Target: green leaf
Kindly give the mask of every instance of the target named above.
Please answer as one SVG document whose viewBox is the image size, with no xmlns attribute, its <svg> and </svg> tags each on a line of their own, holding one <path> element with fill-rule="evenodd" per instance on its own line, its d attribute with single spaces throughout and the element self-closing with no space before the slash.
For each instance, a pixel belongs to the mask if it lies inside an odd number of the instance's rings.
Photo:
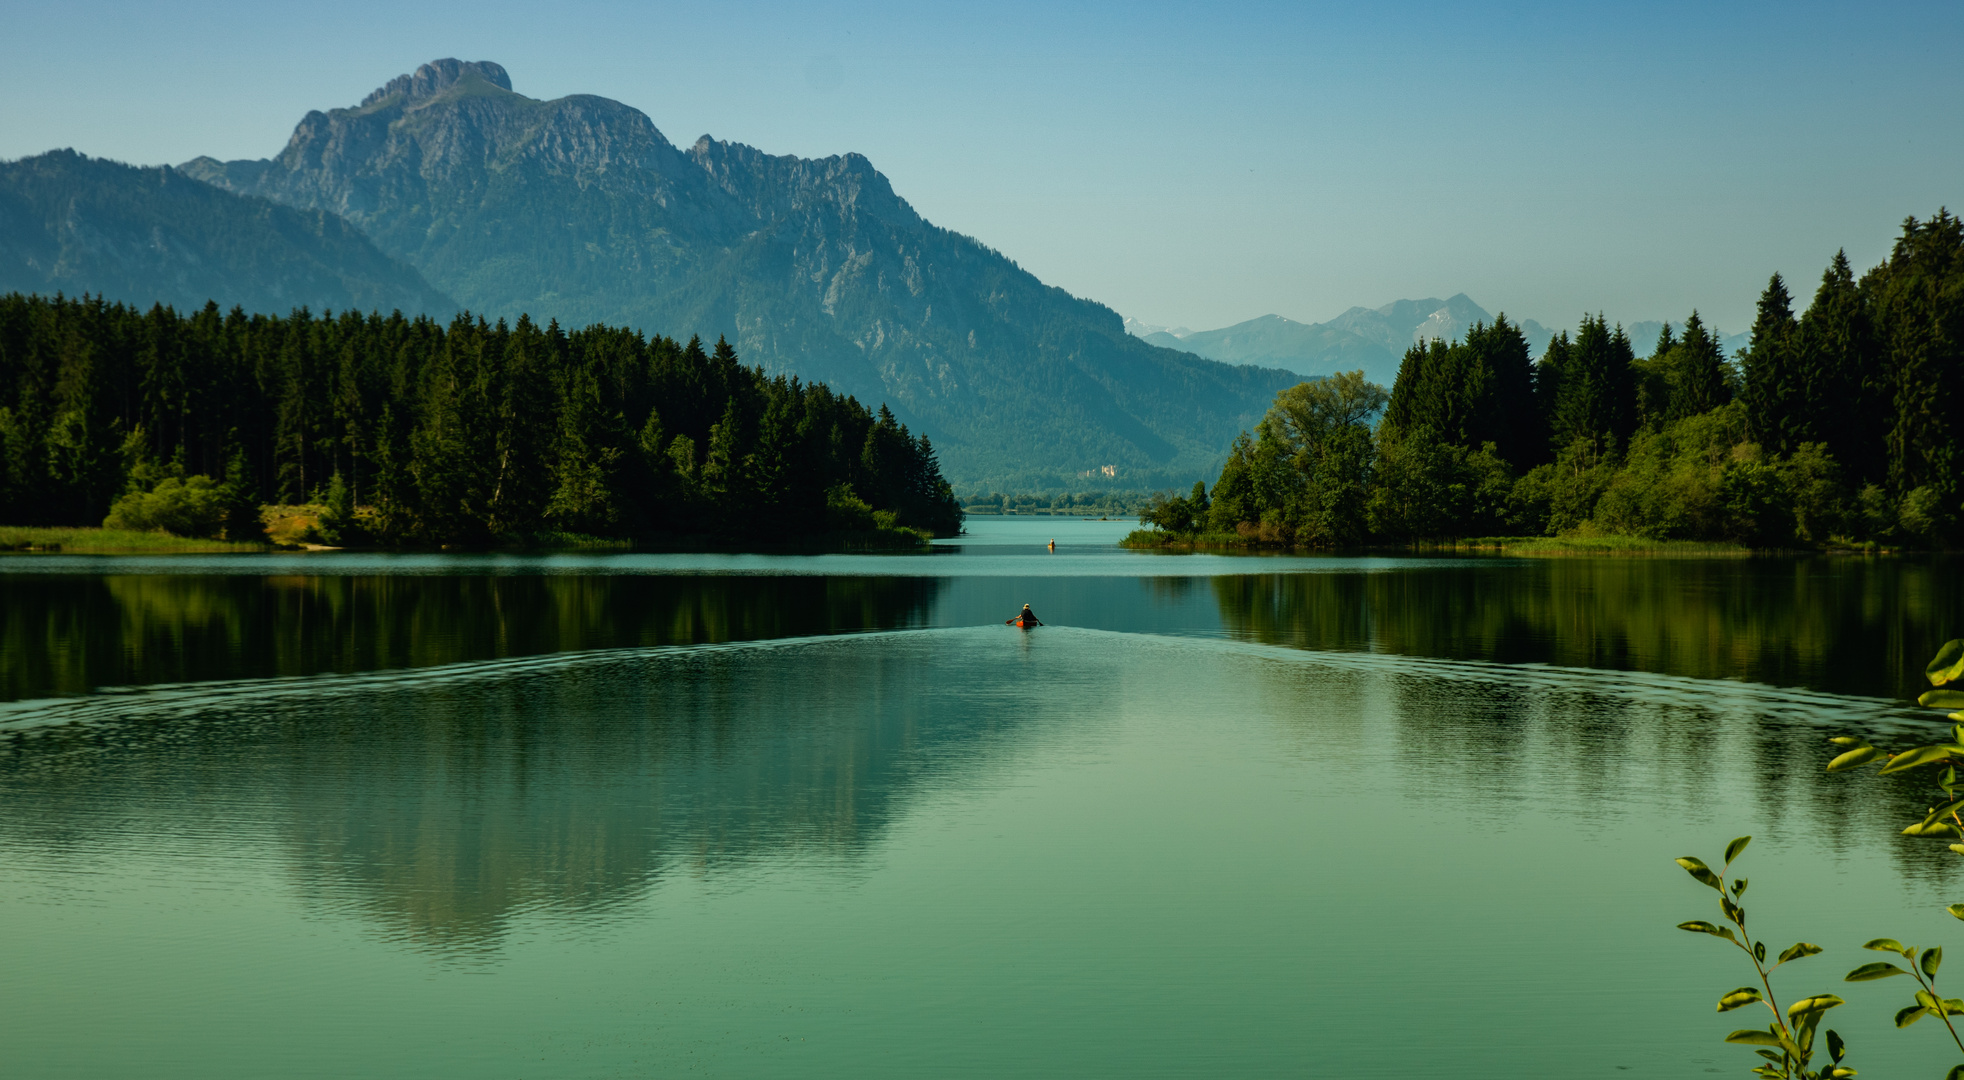
<svg viewBox="0 0 1964 1080">
<path fill-rule="evenodd" d="M 1686 931 L 1704 933 L 1734 941 L 1736 939 L 1731 929 L 1714 925 L 1708 922 L 1694 920 L 1678 924 L 1678 928 Z"/>
<path fill-rule="evenodd" d="M 1933 947 L 1923 952 L 1919 961 L 1919 965 L 1927 978 L 1934 979 L 1942 961 L 1942 947 Z"/>
<path fill-rule="evenodd" d="M 1919 695 L 1918 704 L 1930 708 L 1953 709 L 1964 708 L 1964 691 L 1948 689 L 1935 689 Z"/>
<path fill-rule="evenodd" d="M 1953 999 L 1943 999 L 1944 1008 L 1947 1015 L 1964 1015 L 1964 999 Z"/>
<path fill-rule="evenodd" d="M 1964 678 L 1964 638 L 1947 641 L 1926 667 L 1926 677 L 1933 686 L 1939 686 Z"/>
<path fill-rule="evenodd" d="M 1825 1080 L 1844 1080 L 1858 1076 L 1858 1072 L 1850 1067 L 1835 1065 L 1824 1071 L 1819 1075 Z"/>
<path fill-rule="evenodd" d="M 1753 1051 L 1758 1055 L 1770 1061 L 1777 1062 L 1782 1062 L 1784 1059 L 1784 1055 L 1773 1051 L 1762 1049 Z"/>
<path fill-rule="evenodd" d="M 1914 997 L 1918 1004 L 1933 1015 L 1941 1015 L 1943 1011 L 1941 1002 L 1931 993 L 1925 990 L 1920 989 L 1914 993 Z"/>
<path fill-rule="evenodd" d="M 1899 1028 L 1905 1028 L 1913 1024 L 1927 1014 L 1926 1009 L 1919 1005 L 1909 1007 L 1899 1011 L 1895 1016 L 1895 1026 Z"/>
<path fill-rule="evenodd" d="M 1873 962 L 1859 967 L 1849 972 L 1845 978 L 1846 982 L 1857 982 L 1878 980 L 1908 973 L 1903 969 L 1889 962 Z"/>
<path fill-rule="evenodd" d="M 1829 740 L 1832 744 L 1841 746 L 1850 747 L 1866 745 L 1862 739 L 1850 736 L 1840 736 L 1834 737 Z"/>
<path fill-rule="evenodd" d="M 1788 1007 L 1787 1014 L 1790 1020 L 1803 1014 L 1824 1012 L 1845 1003 L 1843 999 L 1831 994 L 1821 994 L 1800 999 Z"/>
<path fill-rule="evenodd" d="M 1924 819 L 1924 824 L 1930 824 L 1944 818 L 1949 817 L 1964 808 L 1964 799 L 1958 799 L 1929 809 Z"/>
<path fill-rule="evenodd" d="M 1766 955 L 1766 950 L 1763 941 L 1756 941 L 1753 946 L 1753 955 L 1757 962 L 1764 963 Z"/>
<path fill-rule="evenodd" d="M 1964 904 L 1953 904 L 1946 907 L 1947 912 L 1953 915 L 1954 917 L 1964 921 Z"/>
<path fill-rule="evenodd" d="M 1820 946 L 1809 943 L 1797 943 L 1781 953 L 1778 958 L 1779 963 L 1783 964 L 1792 960 L 1818 954 L 1823 951 Z"/>
<path fill-rule="evenodd" d="M 1724 861 L 1727 866 L 1733 861 L 1745 850 L 1752 838 L 1750 835 L 1736 838 L 1729 842 L 1725 850 Z"/>
<path fill-rule="evenodd" d="M 1845 1043 L 1835 1030 L 1830 1029 L 1826 1033 L 1826 1042 L 1832 1061 L 1838 1064 L 1845 1055 Z"/>
<path fill-rule="evenodd" d="M 1759 1002 L 1763 1000 L 1759 991 L 1753 987 L 1745 986 L 1728 993 L 1719 1000 L 1716 1011 L 1725 1012 Z"/>
<path fill-rule="evenodd" d="M 1864 949 L 1897 953 L 1903 952 L 1905 947 L 1898 941 L 1888 938 L 1877 938 L 1869 941 L 1862 946 Z"/>
<path fill-rule="evenodd" d="M 1964 830 L 1960 830 L 1957 825 L 1947 822 L 1928 822 L 1914 824 L 1903 830 L 1902 835 L 1921 838 L 1964 837 Z"/>
<path fill-rule="evenodd" d="M 1964 855 L 1964 844 L 1952 844 L 1948 846 L 1950 850 L 1961 855 Z"/>
<path fill-rule="evenodd" d="M 1938 744 L 1915 748 L 1893 756 L 1879 771 L 1879 774 L 1889 774 L 1941 761 L 1953 756 L 1964 757 L 1964 746 L 1954 744 Z"/>
<path fill-rule="evenodd" d="M 1867 763 L 1881 754 L 1880 750 L 1872 746 L 1862 746 L 1838 755 L 1827 765 L 1826 771 L 1831 772 L 1845 771 Z"/>
<path fill-rule="evenodd" d="M 1781 1041 L 1778 1036 L 1768 1030 L 1754 1029 L 1745 1029 L 1732 1032 L 1724 1038 L 1724 1042 L 1745 1045 L 1781 1046 Z"/>
<path fill-rule="evenodd" d="M 1964 1080 L 1964 1064 L 1960 1064 L 1952 1067 L 1950 1071 L 1946 1074 L 1945 1080 Z"/>
<path fill-rule="evenodd" d="M 1723 887 L 1719 878 L 1703 861 L 1693 857 L 1688 856 L 1679 858 L 1674 861 L 1688 872 L 1694 878 L 1704 884 L 1717 890 L 1723 891 Z"/>
</svg>

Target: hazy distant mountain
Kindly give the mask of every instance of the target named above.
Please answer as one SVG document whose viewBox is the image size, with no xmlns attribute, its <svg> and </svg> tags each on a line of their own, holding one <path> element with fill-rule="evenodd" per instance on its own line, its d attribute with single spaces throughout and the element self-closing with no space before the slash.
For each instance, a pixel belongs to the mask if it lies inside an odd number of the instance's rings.
<svg viewBox="0 0 1964 1080">
<path fill-rule="evenodd" d="M 166 168 L 136 168 L 63 150 L 0 164 L 0 292 L 95 294 L 145 307 L 160 301 L 184 311 L 199 309 L 209 300 L 254 311 L 283 313 L 302 304 L 318 310 L 357 308 L 450 316 L 457 306 L 410 267 L 380 252 L 360 230 L 333 214 L 293 208 L 222 191 Z"/>
<path fill-rule="evenodd" d="M 1184 327 L 1172 327 L 1144 324 L 1130 318 L 1125 318 L 1122 323 L 1127 333 L 1149 340 L 1156 334 L 1165 334 L 1176 340 L 1193 333 L 1191 329 Z"/>
<path fill-rule="evenodd" d="M 347 217 L 378 243 L 476 311 L 580 325 L 599 320 L 671 335 L 728 336 L 746 362 L 828 383 L 872 403 L 887 401 L 902 418 L 934 439 L 949 477 L 960 485 L 1047 486 L 1113 465 L 1119 486 L 1158 485 L 1212 470 L 1234 434 L 1260 416 L 1277 390 L 1297 380 L 1288 372 L 1222 365 L 1130 337 L 1116 312 L 1045 285 L 984 244 L 925 222 L 861 155 L 804 160 L 703 137 L 686 151 L 675 148 L 637 109 L 587 94 L 539 102 L 516 93 L 500 65 L 442 60 L 390 81 L 355 107 L 306 114 L 282 153 L 268 161 L 188 162 L 182 170 L 224 188 Z"/>
<path fill-rule="evenodd" d="M 1149 343 L 1185 350 L 1210 359 L 1285 368 L 1307 376 L 1362 369 L 1370 380 L 1390 387 L 1404 353 L 1416 342 L 1433 338 L 1458 339 L 1476 322 L 1492 322 L 1494 317 L 1462 293 L 1448 299 L 1398 300 L 1377 309 L 1355 307 L 1324 323 L 1303 323 L 1270 314 L 1217 330 L 1172 332 L 1127 319 L 1128 329 Z M 1544 351 L 1554 332 L 1531 320 L 1515 320 L 1536 356 Z"/>
<path fill-rule="evenodd" d="M 1646 320 L 1629 324 L 1625 330 L 1639 356 L 1649 355 L 1653 350 L 1666 323 L 1660 320 Z M 1715 334 L 1724 353 L 1729 357 L 1750 345 L 1751 331 L 1727 334 L 1708 324 L 1707 331 Z M 1672 320 L 1669 324 L 1675 334 L 1682 334 L 1684 323 L 1680 320 Z"/>
<path fill-rule="evenodd" d="M 1390 387 L 1404 352 L 1416 341 L 1432 338 L 1459 339 L 1475 321 L 1493 322 L 1493 317 L 1462 293 L 1448 299 L 1399 300 L 1376 309 L 1356 307 L 1325 323 L 1306 324 L 1275 315 L 1266 315 L 1217 330 L 1195 332 L 1181 327 L 1175 331 L 1126 319 L 1128 331 L 1150 343 L 1222 361 L 1279 367 L 1307 375 L 1323 375 L 1338 371 L 1362 369 L 1371 380 Z M 1646 319 L 1623 327 L 1638 355 L 1649 355 L 1665 322 Z M 1540 357 L 1556 332 L 1531 319 L 1513 320 L 1528 340 L 1532 355 Z M 1750 344 L 1750 332 L 1727 334 L 1715 331 L 1726 354 L 1732 355 Z M 1682 332 L 1682 321 L 1671 322 L 1674 332 Z"/>
<path fill-rule="evenodd" d="M 1270 314 L 1217 330 L 1186 332 L 1176 337 L 1162 331 L 1143 337 L 1148 342 L 1218 360 L 1285 368 L 1308 376 L 1362 369 L 1370 380 L 1390 386 L 1404 353 L 1414 342 L 1435 337 L 1456 339 L 1477 321 L 1491 322 L 1494 318 L 1462 293 L 1449 299 L 1400 300 L 1376 309 L 1355 307 L 1328 322 L 1309 324 Z M 1538 352 L 1552 335 L 1529 319 L 1522 328 Z"/>
</svg>

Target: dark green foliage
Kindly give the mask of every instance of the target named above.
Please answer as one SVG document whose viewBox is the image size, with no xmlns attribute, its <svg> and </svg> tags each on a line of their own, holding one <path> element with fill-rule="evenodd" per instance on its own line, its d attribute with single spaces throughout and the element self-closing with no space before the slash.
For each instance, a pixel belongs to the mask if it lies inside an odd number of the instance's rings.
<svg viewBox="0 0 1964 1080">
<path fill-rule="evenodd" d="M 1808 382 L 1801 369 L 1796 322 L 1789 293 L 1780 274 L 1775 273 L 1758 301 L 1750 348 L 1743 354 L 1745 395 L 1753 439 L 1774 452 L 1786 452 L 1806 441 L 1817 441 L 1815 409 L 1808 397 Z"/>
<path fill-rule="evenodd" d="M 1203 482 L 1196 482 L 1189 496 L 1179 496 L 1164 492 L 1155 494 L 1140 515 L 1141 523 L 1177 536 L 1197 534 L 1205 529 L 1209 518 L 1210 502 Z"/>
<path fill-rule="evenodd" d="M 1964 395 L 1964 225 L 1943 210 L 1927 222 L 1909 221 L 1890 259 L 1857 282 L 1844 255 L 1836 254 L 1807 313 L 1795 320 L 1784 282 L 1776 274 L 1763 294 L 1742 378 L 1696 310 L 1677 331 L 1665 326 L 1651 355 L 1638 361 L 1625 334 L 1600 315 L 1585 316 L 1576 335 L 1557 334 L 1531 372 L 1522 335 L 1504 317 L 1473 327 L 1463 342 L 1428 341 L 1408 349 L 1376 433 L 1342 445 L 1289 435 L 1283 406 L 1306 391 L 1287 391 L 1261 426 L 1235 443 L 1215 486 L 1209 531 L 1273 543 L 1427 542 L 1469 537 L 1550 533 L 1730 542 L 1758 547 L 1875 543 L 1947 548 L 1964 540 L 1964 448 L 1957 419 Z M 1305 447 L 1350 462 L 1340 468 L 1306 466 Z M 1355 479 L 1329 487 L 1303 480 L 1338 473 Z"/>
<path fill-rule="evenodd" d="M 1960 493 L 1964 493 L 1964 425 L 1958 422 L 1964 402 L 1964 288 L 1964 222 L 1943 210 L 1926 222 L 1908 219 L 1888 261 L 1866 275 L 1862 288 L 1873 298 L 1875 325 L 1889 372 L 1893 375 L 1891 418 L 1886 440 L 1888 487 L 1908 498 L 1920 490 L 1926 493 L 1932 533 L 1949 535 L 1957 526 Z"/>
<path fill-rule="evenodd" d="M 486 543 L 556 532 L 635 537 L 682 533 L 727 533 L 778 538 L 823 529 L 829 490 L 843 486 L 890 522 L 943 534 L 959 531 L 962 516 L 926 439 L 828 388 L 743 367 L 723 341 L 711 356 L 701 346 L 597 325 L 570 334 L 520 318 L 515 326 L 459 316 L 448 325 L 396 315 L 222 315 L 213 303 L 186 318 L 161 305 L 146 313 L 97 299 L 55 300 L 13 294 L 0 298 L 0 524 L 97 524 L 119 496 L 118 514 L 176 529 L 154 504 L 182 502 L 200 480 L 212 485 L 219 524 L 237 534 L 256 500 L 324 503 L 323 531 L 387 543 Z M 206 508 L 196 528 L 215 532 Z"/>
<path fill-rule="evenodd" d="M 1623 443 L 1636 427 L 1634 353 L 1620 326 L 1612 330 L 1601 315 L 1585 316 L 1574 340 L 1558 352 L 1551 347 L 1555 380 L 1554 392 L 1546 407 L 1551 446 L 1558 449 L 1584 439 L 1606 449 Z"/>
<path fill-rule="evenodd" d="M 1655 384 L 1642 385 L 1639 392 L 1640 408 L 1646 418 L 1672 423 L 1716 409 L 1731 400 L 1731 392 L 1726 377 L 1727 365 L 1720 342 L 1705 326 L 1698 312 L 1694 310 L 1685 322 L 1682 339 L 1672 340 L 1668 324 L 1660 338 L 1658 349 L 1647 362 L 1640 362 L 1647 376 L 1661 379 L 1661 394 Z"/>
<path fill-rule="evenodd" d="M 1845 253 L 1838 251 L 1824 275 L 1813 301 L 1799 322 L 1796 346 L 1805 385 L 1821 440 L 1857 483 L 1880 483 L 1887 479 L 1886 440 L 1894 394 L 1873 328 L 1872 297 L 1856 283 Z"/>
<path fill-rule="evenodd" d="M 1422 425 L 1430 428 L 1434 437 L 1462 447 L 1493 443 L 1500 458 L 1518 468 L 1526 468 L 1544 459 L 1544 440 L 1537 437 L 1538 417 L 1533 398 L 1533 368 L 1526 339 L 1501 313 L 1491 325 L 1476 322 L 1462 342 L 1449 343 L 1438 339 L 1414 346 L 1406 353 L 1385 412 L 1385 423 L 1406 432 Z"/>
</svg>

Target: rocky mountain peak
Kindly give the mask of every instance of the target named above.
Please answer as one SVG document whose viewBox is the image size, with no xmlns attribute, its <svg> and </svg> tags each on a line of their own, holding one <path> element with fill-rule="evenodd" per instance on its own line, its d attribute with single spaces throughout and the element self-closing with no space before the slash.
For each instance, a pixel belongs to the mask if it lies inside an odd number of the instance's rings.
<svg viewBox="0 0 1964 1080">
<path fill-rule="evenodd" d="M 503 90 L 512 91 L 512 84 L 507 72 L 500 64 L 489 61 L 464 62 L 453 58 L 444 58 L 421 65 L 414 73 L 397 76 L 367 96 L 360 105 L 364 108 L 397 94 L 403 94 L 412 103 L 433 97 L 468 76 L 474 75 Z"/>
</svg>

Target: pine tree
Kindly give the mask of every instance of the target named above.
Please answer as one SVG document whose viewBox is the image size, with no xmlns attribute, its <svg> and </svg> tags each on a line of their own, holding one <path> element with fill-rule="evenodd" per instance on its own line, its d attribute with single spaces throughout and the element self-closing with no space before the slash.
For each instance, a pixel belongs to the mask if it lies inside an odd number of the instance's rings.
<svg viewBox="0 0 1964 1080">
<path fill-rule="evenodd" d="M 1844 250 L 1838 252 L 1825 271 L 1812 303 L 1799 321 L 1797 345 L 1803 369 L 1813 377 L 1806 389 L 1813 413 L 1819 418 L 1818 434 L 1857 485 L 1882 482 L 1887 478 L 1887 414 L 1891 406 L 1892 388 L 1873 330 L 1869 298 L 1856 282 Z"/>
<path fill-rule="evenodd" d="M 1585 439 L 1604 450 L 1627 439 L 1635 429 L 1637 418 L 1634 399 L 1633 352 L 1620 326 L 1612 330 L 1603 315 L 1585 316 L 1573 344 L 1564 341 L 1557 363 L 1558 376 L 1550 424 L 1552 446 L 1560 448 Z"/>
<path fill-rule="evenodd" d="M 1790 295 L 1780 274 L 1775 273 L 1759 299 L 1750 346 L 1744 357 L 1745 396 L 1749 429 L 1754 439 L 1772 453 L 1789 454 L 1802 442 L 1814 439 L 1806 392 L 1795 355 L 1795 323 Z"/>
<path fill-rule="evenodd" d="M 1698 312 L 1694 310 L 1686 320 L 1683 340 L 1672 348 L 1670 365 L 1671 387 L 1667 419 L 1674 422 L 1689 416 L 1700 415 L 1726 403 L 1730 397 L 1725 378 L 1725 361 L 1718 340 L 1706 329 Z"/>
<path fill-rule="evenodd" d="M 1925 488 L 1923 501 L 1934 507 L 1936 536 L 1957 528 L 1960 491 L 1964 487 L 1964 435 L 1957 420 L 1964 398 L 1964 297 L 1964 222 L 1942 209 L 1927 222 L 1908 219 L 1888 261 L 1865 282 L 1874 297 L 1876 327 L 1894 377 L 1893 420 L 1887 439 L 1889 485 L 1901 498 Z"/>
</svg>

